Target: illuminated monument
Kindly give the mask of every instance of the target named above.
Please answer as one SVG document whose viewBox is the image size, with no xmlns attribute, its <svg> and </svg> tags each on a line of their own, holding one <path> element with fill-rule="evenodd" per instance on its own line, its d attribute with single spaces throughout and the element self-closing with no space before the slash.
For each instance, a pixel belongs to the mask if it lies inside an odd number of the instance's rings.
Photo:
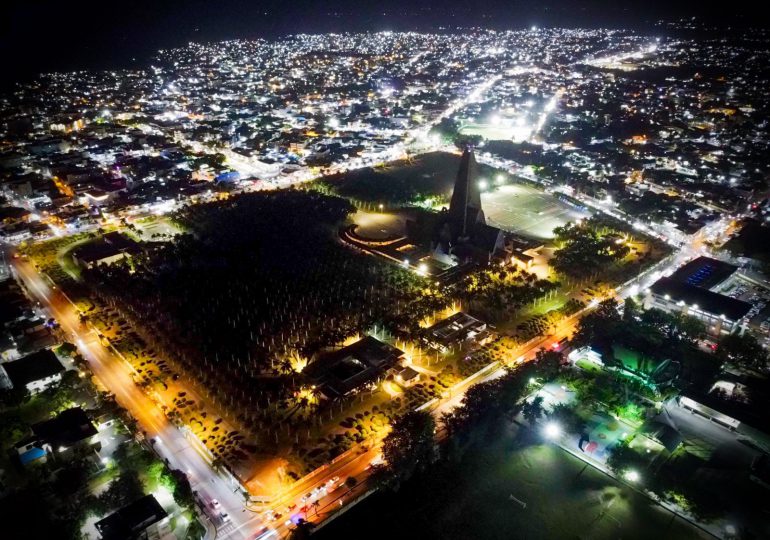
<svg viewBox="0 0 770 540">
<path fill-rule="evenodd" d="M 485 218 L 482 208 L 480 192 L 476 179 L 477 165 L 472 148 L 469 146 L 464 149 L 456 178 L 450 203 L 448 215 L 453 232 L 457 238 L 467 238 L 469 230 L 473 229 L 476 224 L 486 224 Z"/>
<path fill-rule="evenodd" d="M 481 196 L 477 179 L 477 166 L 472 147 L 467 146 L 462 155 L 454 186 L 449 208 L 443 212 L 435 242 L 435 254 L 441 257 L 450 257 L 457 262 L 472 262 L 487 263 L 498 257 L 506 258 L 505 245 L 505 234 L 498 228 L 487 225 L 481 203 Z"/>
</svg>

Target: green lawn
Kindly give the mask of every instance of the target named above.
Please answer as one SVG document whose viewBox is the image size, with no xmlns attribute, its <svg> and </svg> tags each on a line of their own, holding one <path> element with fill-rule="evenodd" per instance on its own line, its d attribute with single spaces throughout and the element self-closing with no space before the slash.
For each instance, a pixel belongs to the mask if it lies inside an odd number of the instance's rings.
<svg viewBox="0 0 770 540">
<path fill-rule="evenodd" d="M 664 538 L 688 539 L 705 538 L 701 533 L 638 493 L 618 483 L 556 447 L 531 440 L 531 433 L 527 433 L 514 440 L 480 443 L 480 448 L 468 450 L 460 464 L 436 464 L 428 474 L 412 480 L 395 493 L 374 495 L 317 533 L 319 540 L 351 537 L 361 535 L 368 538 L 515 539 L 635 539 Z"/>
<path fill-rule="evenodd" d="M 576 366 L 590 373 L 601 372 L 602 368 L 590 361 L 585 359 L 581 359 L 576 362 Z"/>
<path fill-rule="evenodd" d="M 619 346 L 613 346 L 613 353 L 616 359 L 622 363 L 625 368 L 648 375 L 653 372 L 660 365 L 661 361 L 653 359 L 634 350 Z"/>
</svg>

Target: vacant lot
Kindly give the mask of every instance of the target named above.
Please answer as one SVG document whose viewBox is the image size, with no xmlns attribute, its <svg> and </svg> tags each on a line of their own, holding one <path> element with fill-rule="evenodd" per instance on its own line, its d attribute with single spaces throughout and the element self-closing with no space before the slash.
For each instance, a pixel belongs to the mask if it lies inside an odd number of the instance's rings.
<svg viewBox="0 0 770 540">
<path fill-rule="evenodd" d="M 482 204 L 488 223 L 495 225 L 503 229 L 523 235 L 540 239 L 550 239 L 554 228 L 562 226 L 567 222 L 590 216 L 566 204 L 549 194 L 530 186 L 522 184 L 511 184 L 502 186 L 491 192 L 482 193 Z"/>
<path fill-rule="evenodd" d="M 460 464 L 437 464 L 429 473 L 406 484 L 396 493 L 373 496 L 319 532 L 319 540 L 350 537 L 355 533 L 377 538 L 508 539 L 638 539 L 661 538 L 693 539 L 707 537 L 671 513 L 650 503 L 645 497 L 598 472 L 556 447 L 525 440 L 528 435 L 515 441 L 480 443 L 481 448 L 470 449 Z"/>
</svg>

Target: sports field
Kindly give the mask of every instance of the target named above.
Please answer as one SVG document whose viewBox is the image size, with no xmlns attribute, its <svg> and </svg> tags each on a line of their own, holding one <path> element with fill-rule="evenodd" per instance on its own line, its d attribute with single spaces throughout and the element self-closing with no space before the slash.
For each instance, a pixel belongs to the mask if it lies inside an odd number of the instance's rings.
<svg viewBox="0 0 770 540">
<path fill-rule="evenodd" d="M 510 140 L 517 142 L 528 140 L 532 136 L 533 128 L 529 125 L 522 126 L 509 123 L 502 125 L 497 125 L 482 123 L 477 123 L 473 124 L 468 124 L 462 127 L 459 132 L 464 135 L 478 135 L 488 140 Z"/>
<path fill-rule="evenodd" d="M 580 211 L 557 199 L 552 195 L 536 188 L 523 184 L 512 184 L 502 186 L 494 191 L 482 194 L 482 205 L 488 223 L 512 232 L 539 239 L 548 239 L 553 237 L 552 230 L 570 221 L 588 217 L 588 213 Z"/>
<path fill-rule="evenodd" d="M 685 540 L 707 537 L 696 529 L 635 491 L 620 484 L 555 446 L 541 441 L 485 441 L 466 453 L 461 463 L 435 465 L 428 474 L 408 482 L 396 493 L 374 495 L 316 533 L 319 540 L 362 536 L 368 538 L 513 539 L 521 540 L 550 539 L 589 539 L 596 540 L 670 538 Z"/>
</svg>

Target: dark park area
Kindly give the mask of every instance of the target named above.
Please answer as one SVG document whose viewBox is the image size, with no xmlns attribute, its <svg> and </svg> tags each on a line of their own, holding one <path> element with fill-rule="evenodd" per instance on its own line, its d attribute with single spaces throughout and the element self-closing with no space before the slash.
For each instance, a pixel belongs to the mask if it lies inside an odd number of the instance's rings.
<svg viewBox="0 0 770 540">
<path fill-rule="evenodd" d="M 331 522 L 312 537 L 322 540 L 349 537 L 354 534 L 365 534 L 369 538 L 414 538 L 418 530 L 420 538 L 548 539 L 560 538 L 591 539 L 639 539 L 660 538 L 693 539 L 709 537 L 639 493 L 596 470 L 554 445 L 544 444 L 540 435 L 525 428 L 515 428 L 495 440 L 480 442 L 465 453 L 461 462 L 440 462 L 402 485 L 397 492 L 379 492 L 346 513 L 344 518 Z"/>
</svg>

